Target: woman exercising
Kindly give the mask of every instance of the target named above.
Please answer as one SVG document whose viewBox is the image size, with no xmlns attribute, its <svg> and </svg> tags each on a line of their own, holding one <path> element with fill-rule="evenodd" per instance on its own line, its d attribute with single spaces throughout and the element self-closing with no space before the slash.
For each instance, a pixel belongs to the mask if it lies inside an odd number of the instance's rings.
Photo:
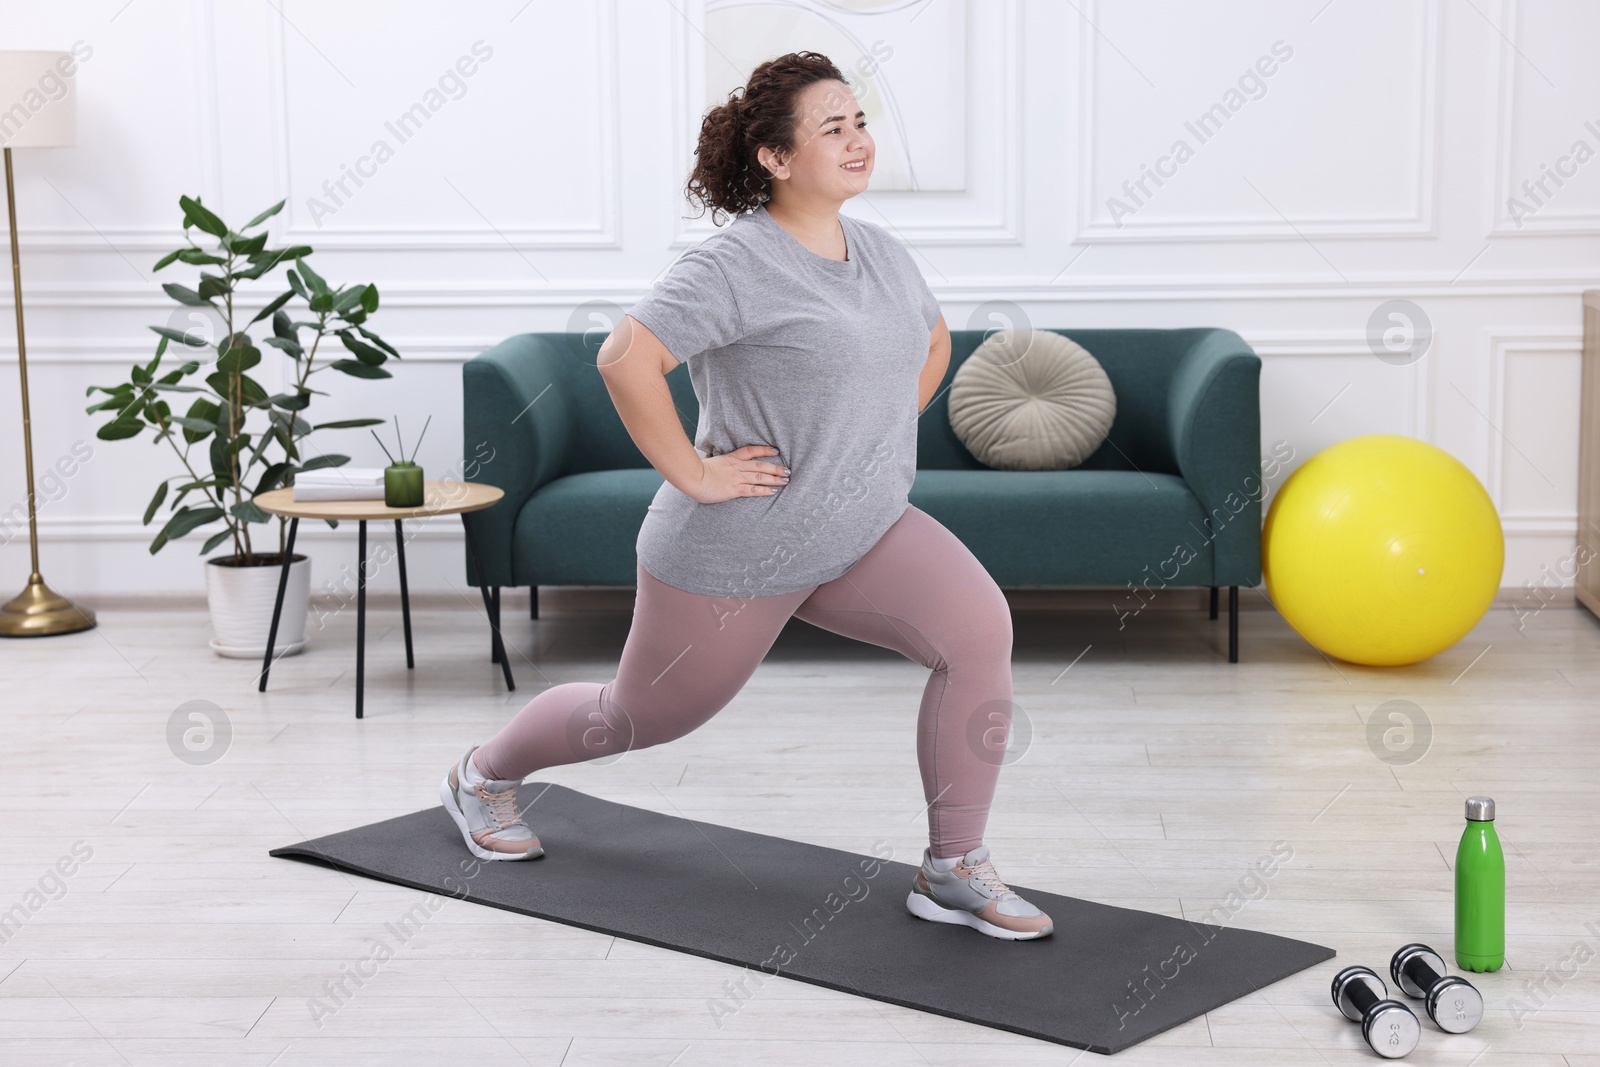
<svg viewBox="0 0 1600 1067">
<path fill-rule="evenodd" d="M 931 839 L 906 902 L 913 915 L 1015 940 L 1049 936 L 1053 922 L 1000 880 L 982 838 L 1001 763 L 987 742 L 1009 730 L 1012 705 L 1010 610 L 996 582 L 957 537 L 907 500 L 916 471 L 917 417 L 934 396 L 949 364 L 950 336 L 935 299 L 904 247 L 883 228 L 839 213 L 840 204 L 868 188 L 875 146 L 857 101 L 837 68 L 823 55 L 799 51 L 760 64 L 742 91 L 704 115 L 688 195 L 734 221 L 684 254 L 620 322 L 598 352 L 597 367 L 632 440 L 663 478 L 637 537 L 637 591 L 632 623 L 613 681 L 560 683 L 541 692 L 492 738 L 462 754 L 441 785 L 441 797 L 473 855 L 491 861 L 541 857 L 543 846 L 517 810 L 516 786 L 536 770 L 672 741 L 705 723 L 741 691 L 791 616 L 854 639 L 897 650 L 931 670 L 920 704 L 916 743 Z M 693 444 L 685 434 L 663 375 L 686 361 L 701 413 Z"/>
</svg>

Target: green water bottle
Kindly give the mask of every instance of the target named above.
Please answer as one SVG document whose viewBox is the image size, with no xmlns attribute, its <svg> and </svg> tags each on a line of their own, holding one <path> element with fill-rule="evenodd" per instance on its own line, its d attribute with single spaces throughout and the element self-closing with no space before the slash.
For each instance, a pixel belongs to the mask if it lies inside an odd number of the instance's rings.
<svg viewBox="0 0 1600 1067">
<path fill-rule="evenodd" d="M 1503 851 L 1494 827 L 1495 805 L 1493 799 L 1485 796 L 1473 796 L 1466 799 L 1466 827 L 1458 846 L 1455 868 L 1455 951 L 1457 963 L 1464 971 L 1489 972 L 1499 970 L 1504 961 L 1505 874 Z"/>
</svg>

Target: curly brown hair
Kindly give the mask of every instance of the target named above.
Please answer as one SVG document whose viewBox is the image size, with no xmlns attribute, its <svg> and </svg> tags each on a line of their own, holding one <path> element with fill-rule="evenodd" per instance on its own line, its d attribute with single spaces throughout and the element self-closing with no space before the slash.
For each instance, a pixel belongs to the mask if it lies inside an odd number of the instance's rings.
<svg viewBox="0 0 1600 1067">
<path fill-rule="evenodd" d="M 757 152 L 764 146 L 783 154 L 794 151 L 796 127 L 795 102 L 801 91 L 814 82 L 832 79 L 849 84 L 842 73 L 826 55 L 802 50 L 767 60 L 753 70 L 740 96 L 730 92 L 728 102 L 713 107 L 704 115 L 696 150 L 696 164 L 685 189 L 689 198 L 712 210 L 713 225 L 721 226 L 717 211 L 733 216 L 750 211 L 771 198 L 772 176 L 758 161 Z"/>
</svg>

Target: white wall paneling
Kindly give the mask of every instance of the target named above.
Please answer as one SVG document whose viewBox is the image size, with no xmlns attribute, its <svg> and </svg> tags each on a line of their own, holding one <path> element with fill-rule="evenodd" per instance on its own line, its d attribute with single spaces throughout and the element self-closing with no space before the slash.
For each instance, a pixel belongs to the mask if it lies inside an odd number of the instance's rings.
<svg viewBox="0 0 1600 1067">
<path fill-rule="evenodd" d="M 618 248 L 620 133 L 615 0 L 541 7 L 520 17 L 538 17 L 544 46 L 560 49 L 559 61 L 497 10 L 492 16 L 469 8 L 415 7 L 432 32 L 396 37 L 392 65 L 367 49 L 352 50 L 351 68 L 381 83 L 353 109 L 326 107 L 344 75 L 319 50 L 296 47 L 302 40 L 268 9 L 258 11 L 271 35 L 274 163 L 288 198 L 286 241 L 376 252 L 518 250 L 533 252 Z M 358 42 L 369 32 L 372 12 L 363 8 L 289 3 L 296 19 L 316 20 L 321 34 L 334 41 Z"/>
<path fill-rule="evenodd" d="M 895 91 L 907 96 L 920 78 L 937 79 L 939 53 L 928 48 L 927 24 L 939 19 L 965 61 L 953 76 L 963 78 L 968 90 L 954 121 L 965 131 L 964 143 L 964 187 L 951 189 L 947 180 L 928 190 L 871 189 L 842 208 L 848 213 L 888 228 L 913 246 L 964 245 L 1004 246 L 1021 244 L 1024 120 L 1019 110 L 1026 91 L 1021 57 L 1024 28 L 1023 0 L 965 0 L 947 5 L 894 2 L 840 5 L 803 0 L 779 3 L 715 0 L 709 5 L 688 5 L 689 17 L 678 21 L 673 36 L 676 85 L 673 154 L 680 189 L 693 167 L 695 141 L 705 109 L 744 83 L 752 63 L 738 75 L 733 57 L 745 54 L 712 34 L 748 14 L 746 9 L 774 9 L 773 19 L 794 20 L 798 33 L 814 26 L 878 62 L 875 77 L 886 97 Z M 715 229 L 709 213 L 679 221 L 673 247 L 680 250 L 698 243 Z M 890 126 L 895 116 L 868 112 L 869 130 Z M 829 55 L 847 73 L 856 58 Z"/>
<path fill-rule="evenodd" d="M 1440 23 L 1437 0 L 1393 4 L 1349 3 L 1309 24 L 1300 10 L 1264 0 L 1243 4 L 1102 4 L 1086 0 L 1085 15 L 1098 29 L 1080 35 L 1079 239 L 1083 242 L 1241 241 L 1426 236 L 1434 234 L 1434 192 L 1438 131 L 1438 64 Z M 1364 51 L 1360 78 L 1351 79 L 1351 55 Z M 1157 8 L 1166 33 L 1145 33 Z"/>
<path fill-rule="evenodd" d="M 1554 331 L 1512 335 L 1487 330 L 1491 412 L 1484 429 L 1489 464 L 1486 486 L 1508 532 L 1554 535 L 1576 530 L 1581 333 Z"/>
<path fill-rule="evenodd" d="M 1582 57 L 1592 40 L 1583 33 L 1570 33 L 1572 8 L 1559 4 L 1502 0 L 1498 10 L 1500 39 L 1496 65 L 1495 156 L 1494 182 L 1489 206 L 1490 234 L 1496 237 L 1548 235 L 1600 235 L 1600 109 L 1600 71 Z M 1533 49 L 1534 57 L 1517 45 L 1520 40 Z"/>
</svg>

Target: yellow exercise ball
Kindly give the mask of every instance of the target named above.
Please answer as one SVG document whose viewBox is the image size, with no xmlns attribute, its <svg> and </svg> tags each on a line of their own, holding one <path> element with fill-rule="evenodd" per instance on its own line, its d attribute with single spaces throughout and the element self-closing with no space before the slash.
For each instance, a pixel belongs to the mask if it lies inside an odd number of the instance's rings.
<svg viewBox="0 0 1600 1067">
<path fill-rule="evenodd" d="M 1269 595 L 1289 625 L 1317 649 L 1352 663 L 1386 666 L 1419 662 L 1457 643 L 1483 617 L 1496 595 L 1504 568 L 1504 538 L 1500 519 L 1487 492 L 1470 470 L 1442 449 L 1406 435 L 1376 434 L 1346 439 L 1315 454 L 1286 479 L 1268 509 L 1262 532 L 1262 568 Z"/>
</svg>

